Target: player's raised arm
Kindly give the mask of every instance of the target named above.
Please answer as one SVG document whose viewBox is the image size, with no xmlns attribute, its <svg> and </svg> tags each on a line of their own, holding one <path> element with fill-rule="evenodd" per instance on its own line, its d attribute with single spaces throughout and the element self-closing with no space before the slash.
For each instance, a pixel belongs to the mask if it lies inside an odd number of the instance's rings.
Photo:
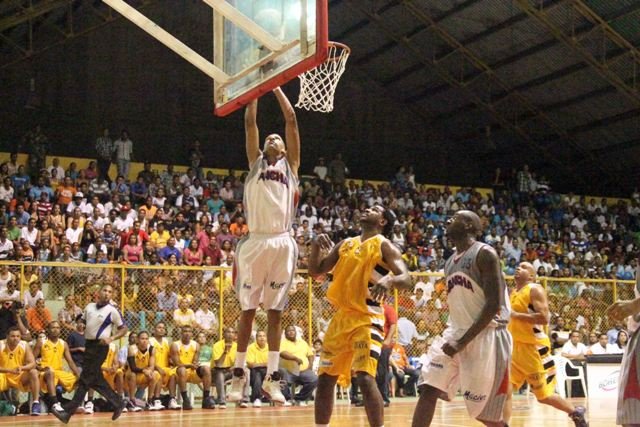
<svg viewBox="0 0 640 427">
<path fill-rule="evenodd" d="M 289 163 L 294 174 L 297 178 L 300 161 L 300 139 L 299 132 L 295 110 L 286 96 L 280 87 L 278 87 L 273 91 L 278 101 L 285 120 L 285 131 L 286 155 Z"/>
<path fill-rule="evenodd" d="M 339 250 L 343 240 L 335 246 L 327 234 L 321 234 L 311 241 L 311 252 L 309 258 L 309 274 L 315 276 L 329 272 L 334 268 L 339 258 Z M 326 256 L 321 256 L 321 252 L 325 252 Z"/>
<path fill-rule="evenodd" d="M 245 112 L 245 124 L 246 146 L 246 152 L 250 168 L 260 154 L 259 143 L 259 131 L 257 125 L 257 98 L 247 105 Z"/>
</svg>

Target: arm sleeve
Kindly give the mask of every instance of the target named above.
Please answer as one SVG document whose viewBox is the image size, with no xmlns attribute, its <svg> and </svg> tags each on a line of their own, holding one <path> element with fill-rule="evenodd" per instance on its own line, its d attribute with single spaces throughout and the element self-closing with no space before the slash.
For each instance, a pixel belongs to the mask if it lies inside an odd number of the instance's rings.
<svg viewBox="0 0 640 427">
<path fill-rule="evenodd" d="M 138 368 L 136 365 L 135 360 L 135 356 L 128 356 L 127 359 L 128 365 L 132 372 L 137 373 L 142 373 L 142 369 Z"/>
<path fill-rule="evenodd" d="M 117 308 L 113 307 L 112 320 L 113 323 L 115 327 L 120 328 L 124 325 L 124 321 L 120 312 Z"/>
</svg>

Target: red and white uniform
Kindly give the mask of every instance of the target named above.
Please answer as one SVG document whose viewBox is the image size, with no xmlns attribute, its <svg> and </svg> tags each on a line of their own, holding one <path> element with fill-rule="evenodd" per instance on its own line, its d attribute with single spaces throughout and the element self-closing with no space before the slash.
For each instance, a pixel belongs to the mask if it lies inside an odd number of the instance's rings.
<svg viewBox="0 0 640 427">
<path fill-rule="evenodd" d="M 262 302 L 265 309 L 282 310 L 285 306 L 289 288 L 292 283 L 298 255 L 295 241 L 290 234 L 299 198 L 298 181 L 285 156 L 270 166 L 262 154 L 252 164 L 245 184 L 244 195 L 244 204 L 247 214 L 247 222 L 250 234 L 240 242 L 237 247 L 234 279 L 237 293 L 243 310 L 254 309 Z"/>
</svg>

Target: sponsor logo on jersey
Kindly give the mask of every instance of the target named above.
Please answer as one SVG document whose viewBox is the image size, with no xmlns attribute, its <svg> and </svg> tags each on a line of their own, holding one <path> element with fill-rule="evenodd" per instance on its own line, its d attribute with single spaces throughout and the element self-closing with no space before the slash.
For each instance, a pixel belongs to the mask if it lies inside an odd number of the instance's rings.
<svg viewBox="0 0 640 427">
<path fill-rule="evenodd" d="M 430 362 L 429 365 L 429 366 L 440 369 L 442 369 L 445 367 L 442 364 L 434 362 Z"/>
<path fill-rule="evenodd" d="M 488 395 L 483 395 L 475 394 L 468 390 L 464 392 L 463 397 L 466 400 L 473 402 L 481 402 L 485 400 L 487 396 Z"/>
<path fill-rule="evenodd" d="M 473 282 L 469 278 L 464 275 L 455 274 L 447 279 L 448 292 L 451 292 L 454 287 L 459 286 L 474 292 L 473 287 Z"/>
<path fill-rule="evenodd" d="M 258 181 L 262 180 L 267 181 L 274 181 L 279 182 L 283 184 L 289 189 L 289 182 L 288 178 L 285 174 L 278 170 L 268 170 L 260 173 L 259 178 L 258 176 Z"/>
<path fill-rule="evenodd" d="M 252 285 L 248 283 L 244 283 L 242 286 L 243 289 L 251 289 Z"/>
<path fill-rule="evenodd" d="M 283 288 L 285 285 L 284 281 L 283 283 L 270 282 L 270 288 L 274 290 L 277 290 Z"/>
</svg>

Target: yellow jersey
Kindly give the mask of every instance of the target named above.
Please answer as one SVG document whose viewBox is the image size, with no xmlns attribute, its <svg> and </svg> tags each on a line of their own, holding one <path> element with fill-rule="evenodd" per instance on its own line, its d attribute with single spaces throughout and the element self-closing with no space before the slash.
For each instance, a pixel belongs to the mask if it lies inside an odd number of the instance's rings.
<svg viewBox="0 0 640 427">
<path fill-rule="evenodd" d="M 229 351 L 225 356 L 225 358 L 222 363 L 219 367 L 225 368 L 229 368 L 233 366 L 235 362 L 236 355 L 237 349 L 237 343 L 233 342 L 231 347 Z M 211 364 L 212 367 L 215 366 L 215 361 L 221 357 L 224 352 L 225 348 L 225 340 L 220 340 L 214 344 L 213 348 Z"/>
<path fill-rule="evenodd" d="M 549 339 L 544 330 L 544 325 L 536 325 L 512 318 L 508 325 L 508 329 L 512 335 L 514 341 L 529 344 L 549 345 Z M 521 313 L 536 313 L 531 302 L 530 292 L 531 293 L 532 284 L 528 284 L 519 290 L 515 290 L 510 294 L 511 309 L 516 312 Z"/>
<path fill-rule="evenodd" d="M 41 362 L 40 363 L 42 368 L 49 368 L 53 370 L 63 370 L 63 362 L 65 346 L 65 342 L 59 338 L 55 343 L 47 339 L 42 345 L 40 355 Z"/>
<path fill-rule="evenodd" d="M 155 363 L 157 367 L 167 368 L 169 367 L 170 347 L 169 342 L 166 337 L 162 338 L 161 342 L 158 342 L 154 337 L 150 337 L 149 341 L 151 345 L 155 348 Z"/>
<path fill-rule="evenodd" d="M 101 366 L 103 368 L 110 368 L 113 366 L 114 360 L 118 352 L 118 350 L 117 345 L 113 342 L 109 344 L 109 350 L 104 362 Z"/>
<path fill-rule="evenodd" d="M 269 349 L 266 343 L 262 349 L 255 342 L 248 346 L 246 359 L 247 363 L 256 364 L 266 364 L 268 360 L 268 355 Z"/>
<path fill-rule="evenodd" d="M 149 346 L 144 353 L 139 347 L 134 357 L 135 361 L 135 364 L 137 368 L 142 369 L 149 367 L 151 354 L 153 346 Z"/>
<path fill-rule="evenodd" d="M 327 292 L 327 298 L 336 308 L 368 315 L 381 313 L 379 304 L 370 299 L 369 286 L 375 284 L 370 282 L 375 270 L 379 275 L 384 276 L 389 272 L 389 268 L 383 262 L 382 257 L 381 246 L 385 239 L 382 235 L 376 235 L 362 242 L 360 237 L 346 239 L 342 244 L 339 250 L 339 259 L 333 271 L 333 281 Z"/>
<path fill-rule="evenodd" d="M 0 343 L 0 366 L 11 369 L 21 367 L 19 366 L 24 366 L 25 357 L 26 353 L 26 347 L 28 344 L 24 341 L 20 341 L 15 348 L 11 350 L 5 340 L 1 340 Z"/>
<path fill-rule="evenodd" d="M 187 344 L 185 344 L 181 341 L 177 341 L 175 342 L 178 348 L 179 360 L 181 364 L 192 364 L 195 360 L 195 356 L 197 348 L 197 344 L 193 339 Z"/>
</svg>

